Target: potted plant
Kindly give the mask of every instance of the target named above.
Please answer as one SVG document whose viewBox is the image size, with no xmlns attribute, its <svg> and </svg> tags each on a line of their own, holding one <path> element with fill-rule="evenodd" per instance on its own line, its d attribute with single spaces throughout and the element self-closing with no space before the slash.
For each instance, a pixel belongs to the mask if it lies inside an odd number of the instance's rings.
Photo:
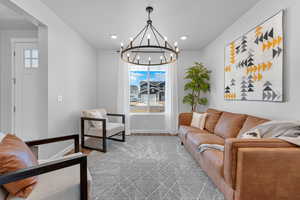
<svg viewBox="0 0 300 200">
<path fill-rule="evenodd" d="M 204 97 L 202 97 L 202 93 L 206 93 L 210 91 L 210 82 L 209 84 L 211 70 L 210 72 L 202 63 L 195 62 L 193 66 L 189 67 L 186 71 L 185 76 L 184 78 L 189 81 L 184 85 L 184 90 L 189 92 L 183 99 L 183 103 L 191 105 L 192 109 L 192 113 L 193 112 L 197 111 L 198 105 L 205 105 L 208 103 L 208 99 Z"/>
</svg>

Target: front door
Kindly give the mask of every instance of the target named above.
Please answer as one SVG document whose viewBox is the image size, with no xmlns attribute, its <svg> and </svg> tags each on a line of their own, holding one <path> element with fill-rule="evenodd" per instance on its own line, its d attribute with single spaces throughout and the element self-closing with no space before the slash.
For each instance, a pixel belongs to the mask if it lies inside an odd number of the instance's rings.
<svg viewBox="0 0 300 200">
<path fill-rule="evenodd" d="M 37 133 L 39 125 L 38 126 L 40 116 L 39 111 L 39 91 L 38 87 L 39 83 L 39 52 L 37 42 L 16 42 L 13 46 L 14 50 L 13 63 L 14 68 L 13 77 L 13 116 L 13 130 L 16 135 L 24 140 L 28 140 L 33 139 Z"/>
</svg>

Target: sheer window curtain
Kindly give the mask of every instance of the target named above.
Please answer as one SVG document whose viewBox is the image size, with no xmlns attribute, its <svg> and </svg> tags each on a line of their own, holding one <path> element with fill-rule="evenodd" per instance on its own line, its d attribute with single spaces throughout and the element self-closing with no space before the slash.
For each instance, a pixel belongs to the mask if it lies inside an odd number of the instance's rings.
<svg viewBox="0 0 300 200">
<path fill-rule="evenodd" d="M 177 134 L 178 130 L 178 89 L 177 82 L 178 84 L 177 77 L 177 69 L 178 65 L 175 63 L 176 64 L 171 64 L 167 66 L 166 81 L 166 91 L 165 98 L 166 102 L 165 107 L 165 128 L 168 133 L 173 134 Z"/>
<path fill-rule="evenodd" d="M 126 135 L 130 135 L 131 134 L 130 129 L 130 124 L 129 105 L 129 64 L 124 62 L 120 59 L 119 58 L 118 71 L 118 88 L 117 103 L 118 101 L 117 109 L 118 113 L 126 114 L 124 115 L 126 116 L 125 119 L 126 125 L 125 129 Z"/>
</svg>

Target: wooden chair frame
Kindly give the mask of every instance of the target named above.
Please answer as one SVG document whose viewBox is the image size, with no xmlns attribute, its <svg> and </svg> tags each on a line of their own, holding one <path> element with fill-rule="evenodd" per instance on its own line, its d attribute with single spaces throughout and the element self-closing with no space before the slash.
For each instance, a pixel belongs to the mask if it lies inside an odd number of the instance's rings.
<svg viewBox="0 0 300 200">
<path fill-rule="evenodd" d="M 106 119 L 100 118 L 95 118 L 81 117 L 81 146 L 84 148 L 95 150 L 102 152 L 107 152 L 107 140 L 112 140 L 121 142 L 125 142 L 126 138 L 125 140 L 126 135 L 125 134 L 125 130 L 108 137 L 107 138 L 106 131 Z M 85 134 L 85 121 L 101 121 L 102 123 L 102 132 L 103 130 L 102 137 L 93 135 Z M 96 148 L 85 146 L 85 137 L 90 137 L 95 138 L 102 139 L 102 148 Z M 107 116 L 120 117 L 122 118 L 122 123 L 125 127 L 125 115 L 123 114 L 116 114 L 108 113 Z M 121 133 L 122 139 L 114 138 L 115 136 L 120 135 Z"/>
<path fill-rule="evenodd" d="M 0 176 L 0 185 L 2 185 L 20 180 L 31 177 L 36 176 L 54 171 L 76 165 L 80 165 L 80 200 L 88 200 L 87 171 L 87 155 L 78 155 L 70 158 L 64 158 L 56 161 L 52 161 L 16 171 L 16 172 L 7 173 Z M 79 152 L 79 135 L 70 135 L 68 136 L 58 137 L 38 140 L 25 142 L 29 147 L 46 144 L 64 141 L 69 140 L 74 140 L 75 153 Z"/>
</svg>

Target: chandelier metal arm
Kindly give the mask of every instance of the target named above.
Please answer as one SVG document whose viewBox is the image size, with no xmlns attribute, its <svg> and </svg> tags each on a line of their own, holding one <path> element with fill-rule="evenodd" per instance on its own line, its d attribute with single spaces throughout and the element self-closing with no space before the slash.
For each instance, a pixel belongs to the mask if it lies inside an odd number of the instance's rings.
<svg viewBox="0 0 300 200">
<path fill-rule="evenodd" d="M 139 46 L 141 46 L 145 36 L 149 27 L 149 24 L 147 24 L 144 29 L 146 29 L 144 32 L 144 33 L 140 42 Z M 134 62 L 138 53 L 135 53 L 135 55 L 133 61 Z M 142 33 L 141 31 L 140 35 Z M 139 51 L 139 50 L 138 49 L 138 51 Z"/>
<path fill-rule="evenodd" d="M 151 30 L 152 30 L 153 34 L 155 37 L 156 41 L 158 45 L 158 46 L 162 47 L 161 46 L 157 37 L 153 29 L 154 26 L 150 26 Z M 164 52 L 163 54 L 165 61 L 166 63 L 167 61 L 167 59 Z M 163 49 L 161 48 L 160 48 L 161 50 Z"/>
<path fill-rule="evenodd" d="M 150 26 L 150 28 L 153 34 L 158 45 L 159 46 L 161 46 L 157 37 L 153 29 L 153 26 Z"/>
<path fill-rule="evenodd" d="M 153 29 L 158 33 L 160 37 L 164 39 L 164 36 L 161 35 L 157 29 L 153 26 Z M 167 41 L 166 42 L 171 48 L 175 48 Z"/>
<path fill-rule="evenodd" d="M 140 35 L 141 35 L 143 31 L 147 28 L 148 28 L 148 24 L 145 26 L 144 27 L 132 40 L 133 43 L 139 36 Z M 127 48 L 131 46 L 129 45 L 131 44 L 127 45 Z M 147 32 L 147 31 L 146 30 L 146 32 Z"/>
</svg>

